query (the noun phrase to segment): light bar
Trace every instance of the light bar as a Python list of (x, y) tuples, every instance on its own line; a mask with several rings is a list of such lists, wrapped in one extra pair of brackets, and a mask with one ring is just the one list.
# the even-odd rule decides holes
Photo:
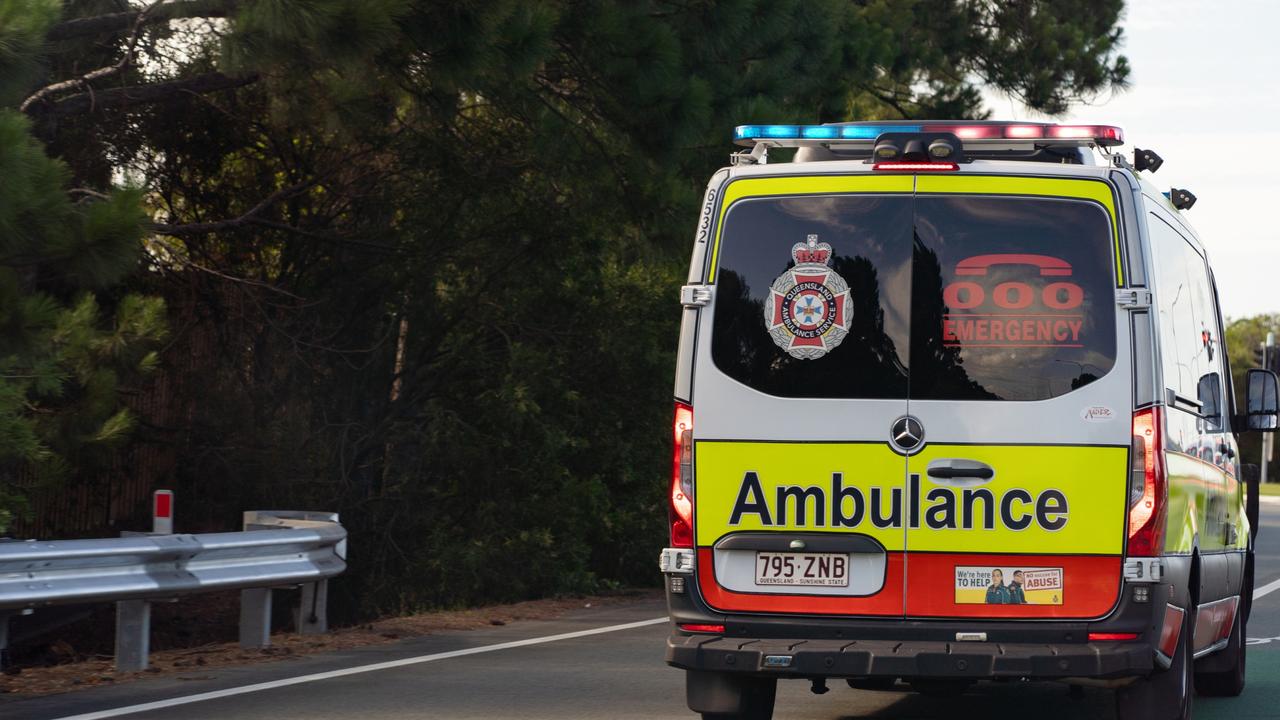
[(1006, 142), (1012, 140), (1045, 140), (1044, 145), (1056, 144), (1055, 140), (1076, 141), (1061, 144), (1078, 144), (1082, 141), (1103, 147), (1124, 144), (1123, 130), (1119, 127), (1102, 125), (1061, 125), (1049, 123), (1007, 122), (927, 122), (923, 123), (880, 123), (833, 125), (743, 125), (735, 127), (734, 136), (736, 144), (750, 147), (759, 141), (780, 140), (811, 141), (873, 141), (883, 133), (913, 133), (946, 132), (954, 134), (962, 140), (972, 142)]

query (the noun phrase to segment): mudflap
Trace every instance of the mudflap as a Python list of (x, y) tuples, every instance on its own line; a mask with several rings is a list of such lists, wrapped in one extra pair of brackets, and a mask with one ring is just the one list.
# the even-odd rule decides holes
[(688, 708), (695, 712), (713, 714), (735, 715), (765, 708), (772, 709), (776, 693), (776, 678), (771, 678), (737, 674), (687, 670), (686, 675), (686, 692)]

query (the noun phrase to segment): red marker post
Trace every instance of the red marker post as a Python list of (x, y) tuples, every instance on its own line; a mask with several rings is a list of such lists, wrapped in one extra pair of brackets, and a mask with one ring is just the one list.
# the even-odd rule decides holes
[(155, 490), (153, 497), (153, 534), (173, 534), (173, 515), (174, 505), (173, 492), (169, 490)]

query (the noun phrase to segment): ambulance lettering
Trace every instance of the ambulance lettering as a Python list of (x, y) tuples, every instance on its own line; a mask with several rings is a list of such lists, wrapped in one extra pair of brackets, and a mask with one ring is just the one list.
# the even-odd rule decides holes
[(985, 487), (969, 488), (934, 487), (922, 496), (920, 474), (911, 474), (905, 496), (903, 488), (872, 486), (865, 491), (857, 486), (844, 484), (843, 472), (832, 472), (829, 494), (823, 486), (777, 485), (773, 498), (768, 498), (758, 472), (749, 471), (744, 474), (728, 522), (729, 526), (737, 526), (748, 516), (754, 516), (762, 527), (831, 528), (856, 528), (868, 523), (878, 529), (903, 528), (904, 521), (910, 529), (925, 527), (938, 530), (1006, 529), (1019, 531), (1034, 527), (1047, 531), (1061, 530), (1068, 524), (1069, 508), (1066, 495), (1058, 489), (1045, 489), (1034, 495), (1026, 489), (1016, 488), (995, 492)]
[[(1056, 280), (1035, 286), (1019, 280), (1002, 281), (994, 285), (965, 279), (950, 283), (943, 289), (943, 300), (948, 311), (942, 318), (942, 344), (949, 346), (1042, 347), (1082, 347), (1083, 316), (1078, 310), (1084, 302), (1084, 291), (1078, 284), (1065, 280)], [(955, 268), (955, 276), (984, 278), (994, 268), (1001, 266), (1029, 266), (1035, 268), (1041, 278), (1069, 277), (1072, 273), (1071, 265), (1062, 259), (1037, 254), (990, 254), (965, 258)]]

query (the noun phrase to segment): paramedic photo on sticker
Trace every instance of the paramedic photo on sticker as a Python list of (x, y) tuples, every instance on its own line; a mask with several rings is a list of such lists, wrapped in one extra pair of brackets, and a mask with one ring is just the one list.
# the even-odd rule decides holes
[(1263, 0), (22, 0), (0, 0), (0, 720), (507, 720), (957, 720), (1247, 720), (1280, 718), (1280, 224), (1269, 219), (1280, 99), (1280, 3)]

